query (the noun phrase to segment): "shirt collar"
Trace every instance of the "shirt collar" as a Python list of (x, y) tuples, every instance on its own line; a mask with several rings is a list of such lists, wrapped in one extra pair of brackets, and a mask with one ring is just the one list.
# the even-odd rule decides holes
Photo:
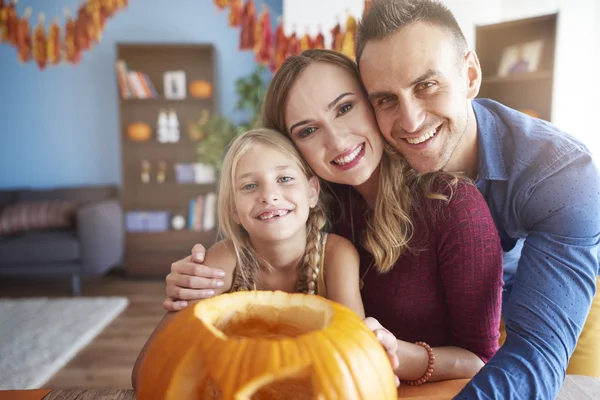
[(478, 180), (482, 179), (487, 180), (506, 180), (508, 179), (505, 167), (500, 140), (503, 135), (500, 132), (496, 115), (483, 105), (474, 100), (472, 104), (477, 124), (478, 146)]

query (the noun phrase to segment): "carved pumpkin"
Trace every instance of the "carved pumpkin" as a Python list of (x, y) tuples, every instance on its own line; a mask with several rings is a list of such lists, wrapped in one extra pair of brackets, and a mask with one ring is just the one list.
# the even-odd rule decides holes
[(196, 80), (192, 82), (191, 81), (189, 89), (191, 95), (196, 98), (206, 99), (211, 97), (212, 93), (212, 86), (210, 82), (203, 80)]
[(136, 122), (129, 125), (127, 130), (128, 136), (131, 140), (136, 141), (144, 141), (149, 140), (152, 134), (152, 129), (148, 124), (140, 122)]
[(137, 395), (138, 400), (153, 399), (221, 399), (225, 400), (334, 399), (398, 399), (393, 372), (385, 351), (372, 332), (355, 313), (343, 306), (316, 295), (294, 294), (277, 291), (243, 291), (226, 294), (202, 301), (174, 315), (172, 321), (155, 338), (139, 369)]

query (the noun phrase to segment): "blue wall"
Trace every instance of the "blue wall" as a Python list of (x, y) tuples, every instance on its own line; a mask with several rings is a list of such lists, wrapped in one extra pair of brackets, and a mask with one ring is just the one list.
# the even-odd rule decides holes
[[(59, 65), (40, 72), (35, 63), (19, 64), (13, 47), (0, 43), (0, 188), (27, 187), (49, 187), (106, 184), (120, 184), (120, 153), (117, 90), (114, 62), (117, 42), (188, 42), (211, 43), (216, 47), (219, 82), (218, 91), (221, 112), (233, 119), (239, 119), (234, 111), (236, 100), (234, 84), (235, 80), (252, 72), (255, 67), (253, 53), (238, 51), (239, 30), (230, 28), (227, 22), (227, 12), (220, 12), (211, 0), (130, 0), (129, 7), (108, 21), (101, 42), (89, 52), (85, 52), (79, 66)], [(30, 0), (19, 2), (17, 8), (20, 16), (27, 5), (34, 9), (33, 24), (37, 23), (37, 12), (44, 11), (48, 20), (60, 15), (65, 5), (76, 10), (79, 0)], [(265, 0), (272, 11), (273, 24), (277, 15), (282, 15), (282, 0)]]

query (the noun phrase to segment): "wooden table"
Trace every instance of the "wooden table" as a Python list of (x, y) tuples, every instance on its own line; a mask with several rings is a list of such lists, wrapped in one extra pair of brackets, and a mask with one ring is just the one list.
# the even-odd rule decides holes
[[(0, 391), (0, 400), (135, 400), (135, 392), (130, 389), (59, 389), (55, 390), (34, 390), (12, 391)], [(399, 398), (407, 400), (449, 400), (462, 389), (469, 380), (456, 380), (443, 382), (426, 384), (418, 387), (402, 386), (399, 390)], [(555, 400), (600, 400), (600, 379), (574, 375), (568, 375), (562, 388)]]

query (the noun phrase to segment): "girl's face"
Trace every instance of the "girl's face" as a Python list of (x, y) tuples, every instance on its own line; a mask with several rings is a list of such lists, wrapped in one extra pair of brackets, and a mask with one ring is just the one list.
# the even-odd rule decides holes
[(316, 177), (307, 179), (297, 163), (293, 158), (272, 147), (261, 144), (256, 144), (238, 160), (233, 183), (235, 208), (234, 218), (237, 223), (241, 223), (253, 241), (257, 240), (267, 242), (286, 240), (305, 233), (307, 219), (311, 208), (317, 204), (319, 191), (318, 181)]
[(371, 107), (364, 95), (360, 85), (351, 73), (338, 66), (320, 62), (316, 62), (307, 67), (300, 75), (290, 90), (285, 114), (286, 128), (307, 162), (319, 177), (327, 181), (355, 186), (360, 186), (368, 180), (377, 168), (381, 160), (383, 149), (382, 139)]

